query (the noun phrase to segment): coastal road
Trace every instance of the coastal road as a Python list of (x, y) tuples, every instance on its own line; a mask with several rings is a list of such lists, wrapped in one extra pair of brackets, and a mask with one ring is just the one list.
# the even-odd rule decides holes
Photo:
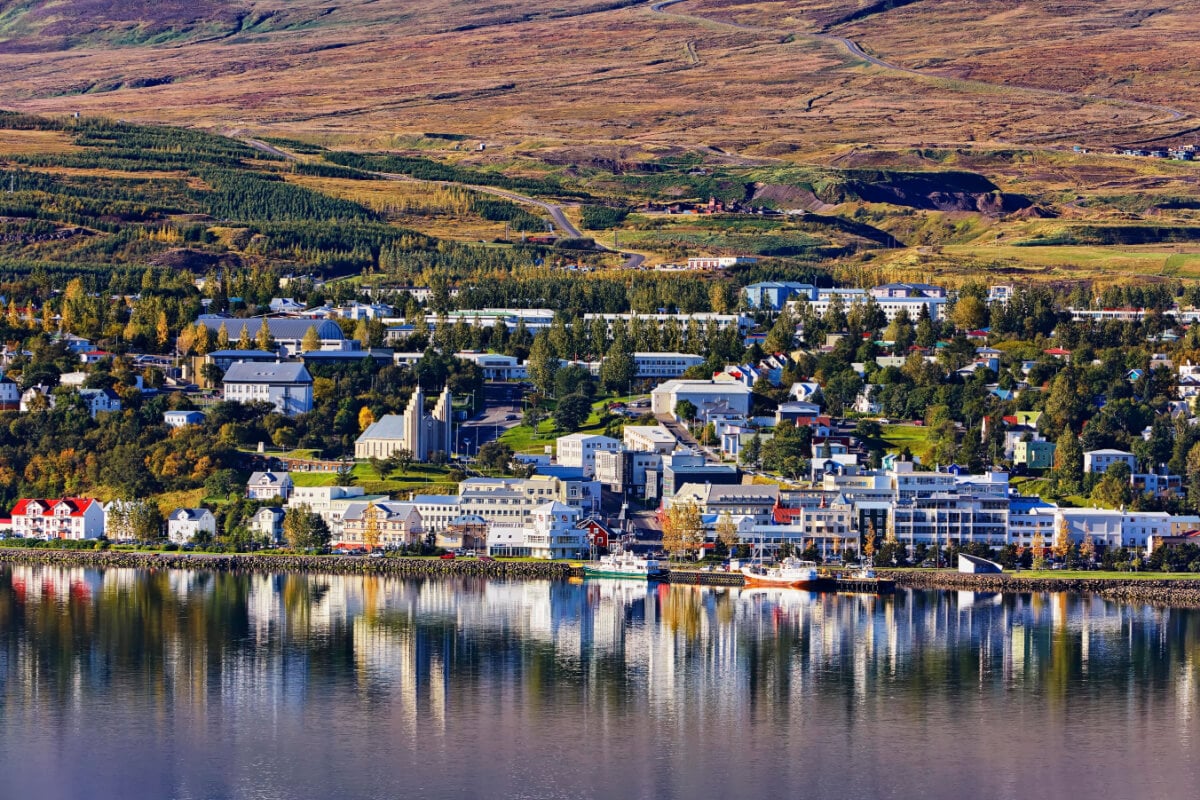
[[(851, 55), (870, 65), (895, 72), (928, 79), (951, 79), (951, 77), (902, 66), (867, 53), (855, 40), (834, 34), (822, 33), (801, 33), (716, 19), (680, 12), (672, 9), (689, 0), (663, 0), (649, 6), (650, 12), (702, 24), (716, 25), (732, 29), (767, 34), (774, 36), (796, 36), (839, 45)], [(1166, 119), (1128, 124), (1100, 130), (1089, 128), (1089, 133), (1110, 132), (1182, 120), (1191, 116), (1188, 112), (1166, 106), (1122, 98), (1083, 93), (1010, 84), (997, 84), (975, 79), (957, 79), (959, 83), (972, 84), (990, 89), (1001, 88), (1037, 95), (1075, 100), (1080, 103), (1102, 102), (1166, 115)], [(1072, 132), (1066, 132), (1052, 138), (1066, 138)]]
[[(547, 213), (562, 236), (566, 238), (585, 238), (584, 234), (571, 222), (560, 205), (510, 191), (490, 186), (455, 182), (417, 179), (404, 174), (367, 171), (371, 174), (386, 180), (430, 184), (442, 187), (456, 187), (488, 194), (520, 204), (533, 206), (541, 209)], [(291, 161), (300, 161), (299, 157), (261, 141), (251, 138), (242, 138), (247, 145), (262, 152)], [(637, 269), (645, 260), (643, 255), (626, 251), (614, 250), (597, 242), (596, 247), (602, 251), (616, 253), (627, 256), (622, 268), (629, 269)]]

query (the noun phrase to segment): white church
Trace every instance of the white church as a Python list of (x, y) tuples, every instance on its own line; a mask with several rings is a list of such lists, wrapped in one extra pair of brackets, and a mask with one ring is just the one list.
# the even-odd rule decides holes
[(448, 387), (443, 388), (434, 405), (432, 412), (426, 412), (426, 397), (419, 385), (414, 391), (404, 413), (400, 415), (393, 414), (385, 415), (365, 429), (355, 442), (355, 459), (388, 458), (400, 449), (407, 449), (412, 453), (414, 462), (428, 462), (433, 453), (440, 451), (449, 453), (452, 442), (452, 396)]

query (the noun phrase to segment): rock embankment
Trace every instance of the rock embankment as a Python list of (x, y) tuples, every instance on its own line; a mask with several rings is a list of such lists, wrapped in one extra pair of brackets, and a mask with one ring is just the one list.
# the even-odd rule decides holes
[(1137, 578), (1124, 579), (1104, 578), (1029, 578), (1012, 575), (961, 574), (956, 572), (899, 571), (889, 574), (899, 587), (985, 592), (1020, 593), (1045, 592), (1065, 592), (1097, 595), (1109, 600), (1170, 605), (1200, 606), (1200, 580)]
[(496, 561), (486, 562), (473, 559), (440, 559), (395, 557), (377, 558), (338, 556), (312, 556), (269, 554), (227, 554), (164, 553), (116, 551), (17, 549), (0, 549), (0, 563), (75, 566), (103, 568), (170, 569), (268, 573), (297, 572), (320, 574), (356, 574), (418, 576), (483, 576), (528, 579), (567, 579), (572, 573), (571, 565), (563, 562)]

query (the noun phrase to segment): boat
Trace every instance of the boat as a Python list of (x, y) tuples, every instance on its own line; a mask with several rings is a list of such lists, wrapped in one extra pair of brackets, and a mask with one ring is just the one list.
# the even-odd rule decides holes
[(741, 569), (747, 587), (783, 587), (798, 588), (815, 586), (821, 581), (816, 563), (788, 557), (775, 566), (748, 566)]
[(585, 577), (623, 578), (647, 580), (665, 579), (666, 569), (658, 560), (640, 557), (631, 552), (624, 551), (602, 556), (596, 561), (584, 563), (583, 570)]

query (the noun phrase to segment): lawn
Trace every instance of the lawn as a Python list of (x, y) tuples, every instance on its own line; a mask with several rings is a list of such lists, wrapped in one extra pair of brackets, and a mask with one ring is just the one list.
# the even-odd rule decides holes
[[(451, 467), (446, 465), (413, 464), (406, 470), (395, 470), (381, 480), (367, 462), (355, 463), (352, 473), (354, 485), (362, 487), (367, 494), (383, 494), (394, 495), (412, 492), (426, 494), (455, 493), (458, 485), (448, 480)], [(338, 475), (332, 472), (292, 472), (291, 477), (297, 487), (320, 487), (338, 485)]]
[(929, 441), (929, 429), (923, 426), (896, 424), (882, 426), (882, 439), (888, 451), (898, 453), (907, 447), (913, 455), (919, 458), (924, 462), (928, 462), (931, 448)]
[[(554, 446), (557, 438), (569, 433), (556, 429), (552, 418), (539, 423), (536, 431), (523, 423), (509, 429), (500, 437), (500, 441), (512, 448), (515, 453), (541, 453), (546, 446)], [(583, 426), (573, 433), (604, 435), (606, 424), (601, 421), (606, 408), (609, 404), (626, 401), (631, 398), (611, 397), (594, 402), (590, 416)]]

